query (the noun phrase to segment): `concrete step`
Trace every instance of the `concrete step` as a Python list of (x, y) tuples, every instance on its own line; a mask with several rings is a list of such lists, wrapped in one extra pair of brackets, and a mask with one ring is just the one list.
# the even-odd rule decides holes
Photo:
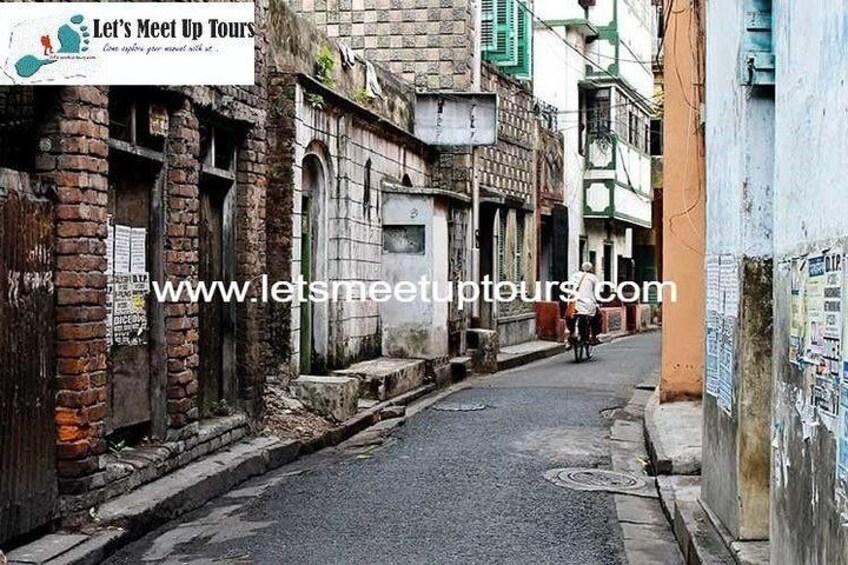
[(451, 376), (453, 382), (458, 382), (468, 378), (472, 372), (473, 366), (472, 358), (470, 356), (454, 357), (450, 360)]
[(333, 375), (339, 377), (354, 378), (359, 381), (359, 397), (383, 401), (397, 396), (421, 386), (425, 380), (425, 362), (417, 359), (379, 358), (354, 364), (346, 369), (334, 371)]
[(338, 422), (342, 422), (352, 417), (357, 413), (359, 393), (359, 382), (356, 378), (341, 376), (318, 376), (302, 375), (290, 383), (289, 387), (292, 394), (308, 408), (314, 412)]

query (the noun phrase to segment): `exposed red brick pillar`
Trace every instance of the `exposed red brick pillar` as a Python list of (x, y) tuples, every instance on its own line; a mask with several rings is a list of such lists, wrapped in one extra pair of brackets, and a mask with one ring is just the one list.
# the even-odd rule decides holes
[[(296, 80), (292, 75), (272, 73), (269, 79), (269, 114), (267, 122), (268, 142), (268, 183), (266, 195), (266, 219), (267, 271), (271, 283), (291, 279), (295, 142), (296, 109), (295, 102)], [(290, 377), (291, 347), (291, 303), (271, 303), (266, 306), (267, 320), (266, 328), (268, 344), (269, 375)]]
[(56, 405), (59, 486), (61, 492), (71, 494), (85, 491), (93, 484), (104, 467), (103, 455), (106, 450), (104, 419), (107, 415), (106, 392), (106, 262), (108, 146), (108, 90), (98, 87), (71, 87), (58, 91), (57, 104), (40, 141), (40, 151), (36, 165), (42, 180), (55, 185), (57, 196), (55, 209), (56, 263), (55, 267), (57, 384)]
[[(266, 164), (267, 145), (264, 126), (258, 125), (248, 131), (239, 153), (236, 190), (236, 237), (235, 245), (237, 265), (237, 277), (239, 281), (252, 281), (249, 297), (260, 297), (259, 279), (266, 271), (266, 235), (265, 231), (266, 191), (268, 183)], [(236, 362), (239, 385), (239, 398), (244, 401), (251, 412), (258, 415), (262, 407), (262, 387), (268, 363), (267, 344), (265, 337), (265, 320), (266, 306), (259, 299), (255, 302), (249, 299), (244, 303), (238, 305), (236, 331), (237, 351)]]
[[(166, 197), (165, 277), (175, 285), (184, 280), (197, 281), (198, 273), (199, 164), (198, 159), (200, 138), (197, 119), (190, 102), (185, 101), (171, 116)], [(167, 345), (167, 406), (170, 428), (181, 428), (198, 419), (197, 397), (198, 379), (199, 306), (182, 297), (182, 301), (165, 304), (166, 341)]]

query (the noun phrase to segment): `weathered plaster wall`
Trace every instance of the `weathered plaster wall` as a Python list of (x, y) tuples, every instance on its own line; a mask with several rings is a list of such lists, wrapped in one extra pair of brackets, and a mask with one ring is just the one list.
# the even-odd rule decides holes
[[(317, 280), (377, 282), (382, 279), (382, 182), (387, 181), (400, 184), (405, 174), (409, 176), (414, 186), (431, 186), (431, 156), (409, 138), (409, 147), (397, 137), (383, 131), (370, 120), (358, 117), (341, 106), (326, 105), (323, 109), (312, 107), (305, 97), (308, 91), (301, 85), (295, 92), (296, 119), (293, 175), (294, 181), (292, 240), (292, 276), (294, 280), (301, 274), (302, 186), (302, 163), (306, 154), (315, 153), (326, 166), (326, 189), (321, 202), (312, 201), (312, 206), (324, 211), (312, 218), (322, 223), (318, 230), (318, 255), (313, 256), (314, 266), (326, 265), (326, 270), (312, 271)], [(369, 301), (345, 300), (326, 305), (326, 369), (343, 368), (356, 361), (380, 356), (382, 342), (380, 304)], [(292, 367), (299, 366), (300, 342), (300, 308), (296, 305), (292, 310)], [(366, 199), (366, 164), (371, 161), (370, 194)]]
[(848, 154), (848, 139), (843, 128), (848, 116), (846, 89), (848, 69), (844, 56), (848, 42), (848, 7), (839, 0), (824, 0), (813, 6), (789, 2), (776, 2), (775, 39), (778, 83), (776, 91), (775, 142), (775, 206), (774, 239), (775, 246), (774, 427), (772, 510), (772, 555), (781, 555), (787, 563), (809, 564), (816, 563), (848, 564), (848, 530), (845, 526), (846, 504), (835, 495), (836, 436), (823, 425), (816, 426), (811, 437), (805, 441), (801, 422), (795, 403), (805, 383), (802, 375), (788, 360), (790, 305), (788, 259), (812, 251), (820, 251), (836, 242), (845, 243), (848, 232), (848, 201), (845, 197), (844, 167)]
[(700, 396), (704, 369), (704, 278), (705, 214), (704, 155), (701, 122), (698, 107), (703, 98), (699, 85), (703, 83), (703, 76), (693, 55), (698, 53), (699, 39), (693, 35), (698, 26), (696, 16), (690, 7), (668, 10), (669, 0), (665, 0), (666, 11), (670, 19), (666, 36), (677, 40), (664, 43), (666, 75), (675, 77), (666, 83), (664, 133), (663, 250), (663, 280), (676, 282), (678, 290), (678, 302), (671, 303), (666, 292), (663, 307), (662, 369), (660, 388), (661, 401)]
[(717, 0), (708, 5), (707, 29), (722, 29), (722, 33), (707, 36), (707, 132), (707, 256), (735, 261), (739, 268), (733, 280), (722, 273), (721, 285), (739, 288), (742, 300), (736, 309), (724, 307), (723, 315), (708, 315), (707, 324), (731, 326), (735, 335), (733, 386), (733, 400), (728, 412), (720, 409), (716, 395), (704, 394), (704, 451), (702, 475), (702, 498), (736, 538), (761, 539), (768, 536), (769, 452), (769, 412), (771, 357), (771, 321), (772, 209), (774, 118), (774, 102), (770, 91), (756, 91), (741, 84), (739, 68), (744, 26), (744, 6), (732, 0)]
[[(398, 283), (417, 283), (422, 277), (439, 285), (441, 295), (446, 292), (448, 281), (448, 232), (447, 205), (430, 196), (389, 192), (384, 194), (383, 226), (422, 226), (424, 230), (424, 247), (421, 253), (404, 253), (383, 249), (382, 279), (397, 289)], [(433, 359), (448, 355), (448, 303), (432, 301), (401, 302), (393, 299), (382, 305), (383, 355), (395, 357)]]

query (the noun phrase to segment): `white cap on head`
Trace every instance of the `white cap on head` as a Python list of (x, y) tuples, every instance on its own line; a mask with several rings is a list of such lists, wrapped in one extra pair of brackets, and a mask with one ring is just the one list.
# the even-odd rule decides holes
[(585, 272), (589, 272), (593, 270), (594, 268), (593, 264), (591, 262), (587, 261), (582, 264), (581, 269), (581, 270)]

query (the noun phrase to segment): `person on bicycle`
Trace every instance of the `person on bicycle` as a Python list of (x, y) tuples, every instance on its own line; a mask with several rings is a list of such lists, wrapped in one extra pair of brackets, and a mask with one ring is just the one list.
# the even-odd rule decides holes
[(576, 323), (578, 316), (586, 316), (590, 318), (590, 341), (594, 346), (600, 343), (598, 336), (601, 332), (601, 317), (600, 310), (596, 296), (596, 291), (599, 281), (594, 272), (594, 265), (588, 261), (583, 263), (579, 272), (575, 273), (572, 278), (576, 295), (575, 302), (575, 315), (567, 320), (567, 326), (571, 335), (575, 335)]

